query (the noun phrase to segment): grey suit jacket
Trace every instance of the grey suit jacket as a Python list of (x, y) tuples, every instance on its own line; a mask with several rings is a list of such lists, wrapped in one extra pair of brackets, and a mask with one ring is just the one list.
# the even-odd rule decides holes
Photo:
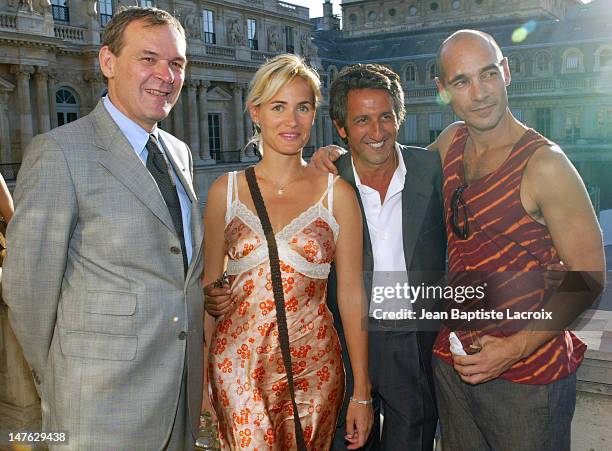
[(160, 138), (175, 169), (191, 200), (192, 215), (193, 257), (185, 278), (180, 245), (168, 210), (154, 180), (100, 101), (92, 113), (74, 122), (34, 138), (25, 153), (15, 191), (15, 214), (7, 230), (8, 249), (3, 271), (3, 296), (9, 308), (9, 318), (32, 370), (42, 401), (43, 429), (69, 431), (70, 449), (81, 450), (161, 449), (170, 434), (177, 407), (182, 376), (186, 364), (190, 418), (193, 435), (197, 431), (202, 389), (203, 298), (199, 279), (202, 268), (202, 231), (201, 216), (192, 182), (192, 163), (189, 148), (182, 142), (160, 130)]

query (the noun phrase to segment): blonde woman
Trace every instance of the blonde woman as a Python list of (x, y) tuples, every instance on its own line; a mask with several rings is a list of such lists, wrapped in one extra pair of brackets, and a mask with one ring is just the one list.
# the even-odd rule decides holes
[[(297, 449), (326, 450), (330, 448), (344, 391), (344, 373), (340, 345), (326, 301), (327, 277), (333, 259), (338, 271), (338, 298), (355, 384), (346, 420), (349, 449), (359, 448), (366, 442), (373, 421), (367, 363), (367, 331), (360, 326), (366, 313), (362, 279), (362, 225), (359, 207), (353, 189), (345, 182), (306, 166), (301, 151), (308, 141), (320, 98), (318, 75), (296, 55), (280, 55), (264, 64), (255, 74), (247, 100), (248, 109), (257, 131), (254, 138), (263, 156), (247, 180), (245, 172), (225, 174), (210, 187), (205, 216), (205, 260), (204, 285), (212, 284), (227, 269), (234, 307), (228, 313), (213, 320), (207, 316), (207, 331), (215, 330), (209, 340), (208, 375), (214, 409), (218, 418), (222, 447), (232, 449)], [(251, 193), (259, 190), (263, 201), (255, 205)], [(288, 349), (282, 350), (282, 334), (288, 335)], [(276, 261), (280, 275), (272, 270)], [(275, 277), (280, 288), (274, 293)], [(261, 214), (262, 204), (269, 222)], [(285, 305), (282, 313), (276, 308)]]

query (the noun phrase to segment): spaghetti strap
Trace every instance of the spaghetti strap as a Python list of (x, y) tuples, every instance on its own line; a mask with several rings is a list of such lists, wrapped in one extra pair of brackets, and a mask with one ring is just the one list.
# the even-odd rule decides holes
[(228, 172), (227, 200), (227, 203), (225, 219), (225, 226), (229, 223), (232, 213), (232, 204), (235, 196), (237, 200), (237, 190), (236, 171)]
[(333, 188), (335, 183), (338, 179), (341, 176), (334, 176), (334, 175), (330, 173), (329, 175), (328, 184), (328, 207), (329, 212), (333, 215)]
[(335, 182), (340, 176), (335, 176), (331, 172), (328, 176), (328, 181), (327, 188), (320, 198), (317, 203), (320, 204), (327, 195), (327, 208), (331, 214), (333, 211), (333, 186)]

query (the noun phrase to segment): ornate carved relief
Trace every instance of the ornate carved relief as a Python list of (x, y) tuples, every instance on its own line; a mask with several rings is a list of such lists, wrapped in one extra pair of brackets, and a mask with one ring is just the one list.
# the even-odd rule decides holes
[(230, 18), (227, 22), (227, 41), (229, 45), (243, 46), (245, 44), (243, 27), (240, 18)]
[(280, 31), (277, 25), (268, 27), (268, 51), (273, 52), (278, 52), (282, 50), (282, 41)]

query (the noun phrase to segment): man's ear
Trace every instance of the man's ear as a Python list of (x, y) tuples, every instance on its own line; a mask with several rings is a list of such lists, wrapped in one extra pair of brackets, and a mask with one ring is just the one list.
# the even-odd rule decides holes
[(344, 126), (339, 125), (339, 123), (335, 120), (333, 120), (333, 123), (337, 131), (337, 132), (341, 139), (346, 140), (348, 137), (348, 135)]
[(104, 76), (108, 79), (112, 79), (114, 76), (116, 61), (116, 56), (112, 52), (108, 46), (103, 46), (99, 52), (99, 60), (100, 68)]
[(435, 83), (438, 90), (438, 96), (441, 101), (446, 105), (450, 104), (451, 99), (450, 94), (446, 89), (439, 77), (435, 77)]
[(442, 97), (446, 91), (446, 90), (443, 84), (439, 78), (440, 77), (435, 77), (435, 83), (439, 93)]
[(510, 85), (511, 81), (511, 73), (507, 57), (504, 57), (501, 62), (505, 84), (506, 87)]

